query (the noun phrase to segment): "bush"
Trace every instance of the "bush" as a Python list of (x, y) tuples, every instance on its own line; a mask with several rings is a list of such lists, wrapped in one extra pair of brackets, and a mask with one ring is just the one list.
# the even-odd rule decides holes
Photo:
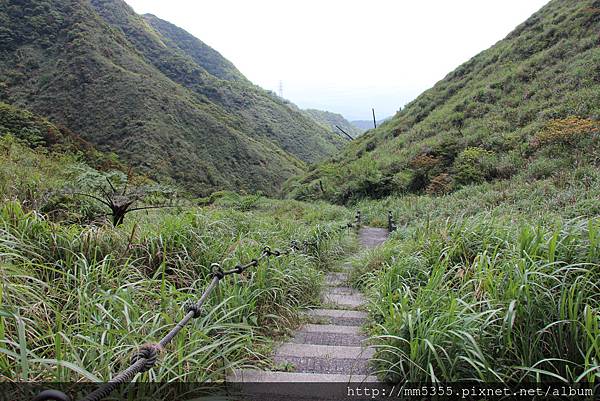
[(377, 347), (376, 364), (381, 377), (392, 382), (412, 382), (469, 380), (482, 381), (549, 381), (558, 379), (566, 382), (585, 381), (594, 382), (598, 371), (600, 329), (598, 289), (599, 270), (595, 267), (600, 260), (600, 223), (597, 219), (568, 221), (557, 227), (524, 224), (516, 228), (512, 219), (497, 221), (479, 216), (473, 219), (459, 219), (454, 222), (437, 221), (420, 227), (401, 239), (392, 238), (386, 245), (359, 260), (357, 273), (353, 278), (354, 284), (367, 288), (371, 296), (371, 311), (375, 324), (371, 327)]
[(558, 144), (568, 146), (578, 146), (582, 145), (582, 140), (586, 138), (591, 138), (600, 134), (600, 122), (594, 120), (573, 116), (563, 119), (555, 119), (550, 121), (543, 130), (537, 133), (531, 141), (532, 145), (536, 148), (548, 145)]
[(495, 154), (492, 152), (479, 147), (469, 147), (461, 152), (458, 156), (453, 166), (454, 172), (454, 177), (457, 183), (464, 185), (474, 183), (481, 183), (490, 178), (491, 178), (493, 171), (495, 158)]
[(452, 191), (454, 181), (450, 175), (446, 173), (443, 173), (433, 178), (426, 189), (426, 193), (430, 195), (441, 195), (449, 193)]

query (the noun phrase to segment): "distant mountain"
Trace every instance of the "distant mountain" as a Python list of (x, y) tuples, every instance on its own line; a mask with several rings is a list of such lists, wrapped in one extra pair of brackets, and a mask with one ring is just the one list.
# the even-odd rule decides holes
[(318, 123), (337, 134), (342, 135), (344, 134), (336, 127), (339, 126), (344, 131), (354, 138), (358, 137), (363, 132), (354, 126), (340, 114), (314, 109), (306, 109), (302, 111)]
[(271, 94), (252, 84), (228, 61), (217, 52), (184, 31), (151, 15), (139, 16), (122, 0), (34, 0), (28, 1), (4, 0), (0, 9), (0, 101), (26, 108), (79, 134), (102, 150), (116, 152), (121, 158), (153, 178), (177, 182), (199, 196), (220, 189), (275, 192), (288, 177), (302, 171), (306, 162), (314, 162), (337, 151), (345, 141)]
[(340, 203), (350, 203), (362, 198), (377, 198), (408, 193), (444, 194), (464, 186), (519, 177), (525, 181), (547, 177), (589, 166), (597, 170), (600, 124), (600, 0), (552, 0), (498, 43), (464, 63), (400, 111), (390, 120), (362, 135), (329, 160), (315, 166), (306, 174), (290, 181), (287, 190), (299, 199), (323, 198)]
[[(374, 128), (373, 121), (374, 120), (353, 120), (355, 121), (351, 121), (351, 124), (358, 129), (363, 133)], [(384, 119), (376, 121), (378, 126), (391, 118), (392, 117), (389, 117)]]

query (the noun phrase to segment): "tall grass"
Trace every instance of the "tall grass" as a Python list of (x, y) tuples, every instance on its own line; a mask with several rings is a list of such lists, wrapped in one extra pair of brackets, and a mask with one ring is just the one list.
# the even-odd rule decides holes
[(185, 329), (161, 357), (162, 361), (148, 373), (147, 380), (203, 382), (220, 380), (229, 368), (263, 364), (273, 336), (284, 333), (298, 323), (300, 308), (317, 303), (321, 280), (319, 261), (339, 254), (334, 244), (345, 234), (331, 231), (350, 218), (345, 209), (322, 205), (313, 206), (296, 202), (278, 202), (261, 198), (249, 205), (247, 199), (231, 196), (233, 205), (164, 211), (137, 214), (121, 227), (72, 225), (52, 222), (36, 212), (24, 210), (19, 202), (9, 201), (0, 206), (0, 374), (10, 381), (105, 381), (126, 366), (132, 353), (139, 345), (159, 339), (178, 321), (185, 301), (197, 298), (208, 281), (210, 264), (216, 261), (227, 267), (259, 257), (263, 245), (284, 249), (293, 240), (306, 241), (314, 245), (307, 254), (297, 253), (262, 264), (252, 271), (224, 280), (206, 306), (204, 315)]
[(376, 364), (381, 376), (390, 381), (452, 381), (465, 380), (513, 382), (534, 381), (597, 382), (600, 376), (600, 218), (585, 218), (566, 220), (549, 226), (512, 218), (480, 214), (476, 217), (423, 223), (397, 235), (383, 247), (362, 256), (356, 260), (357, 269), (353, 277), (355, 285), (367, 288), (370, 294), (372, 315), (375, 323), (371, 330), (378, 349)]

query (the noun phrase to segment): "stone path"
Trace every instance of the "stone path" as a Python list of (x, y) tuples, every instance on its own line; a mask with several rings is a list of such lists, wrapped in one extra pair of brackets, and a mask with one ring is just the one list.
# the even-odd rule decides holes
[[(365, 346), (366, 336), (361, 333), (360, 326), (366, 321), (367, 313), (362, 310), (365, 300), (363, 294), (347, 286), (348, 271), (329, 273), (326, 278), (327, 289), (322, 296), (323, 309), (314, 309), (308, 312), (309, 323), (301, 327), (290, 341), (282, 344), (274, 351), (273, 359), (275, 364), (284, 367), (289, 367), (292, 372), (271, 372), (252, 370), (236, 370), (228, 378), (228, 382), (268, 382), (272, 383), (291, 382), (319, 383), (328, 382), (376, 382), (377, 378), (370, 373), (369, 360), (374, 354), (373, 348)], [(367, 227), (359, 230), (360, 245), (368, 248), (377, 246), (387, 239), (387, 230)], [(342, 270), (350, 270), (350, 265), (344, 265)]]

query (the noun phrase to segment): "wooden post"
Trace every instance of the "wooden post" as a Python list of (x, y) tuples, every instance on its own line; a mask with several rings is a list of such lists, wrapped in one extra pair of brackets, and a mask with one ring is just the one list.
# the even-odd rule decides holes
[(374, 108), (372, 108), (373, 119), (374, 127), (375, 128), (377, 128), (377, 126), (375, 114)]

